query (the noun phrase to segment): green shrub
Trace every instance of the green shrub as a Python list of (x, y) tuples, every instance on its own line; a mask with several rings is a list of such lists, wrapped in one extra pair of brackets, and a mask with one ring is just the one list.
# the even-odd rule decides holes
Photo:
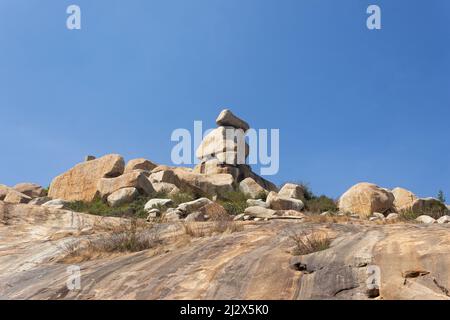
[(268, 195), (266, 191), (262, 191), (260, 192), (256, 195), (255, 199), (260, 199), (264, 201), (266, 201)]
[(76, 201), (68, 204), (68, 209), (77, 212), (82, 212), (102, 216), (122, 216), (130, 212), (125, 210), (128, 209), (123, 207), (113, 208), (109, 207), (107, 204), (100, 199), (97, 198), (91, 202)]
[(244, 193), (240, 191), (230, 191), (232, 192), (228, 192), (223, 196), (223, 200), (218, 201), (226, 210), (230, 215), (237, 215), (243, 213), (244, 211), (247, 207), (247, 202), (246, 202), (249, 197)]
[(405, 221), (409, 221), (414, 220), (421, 215), (423, 214), (418, 212), (414, 212), (411, 210), (407, 210), (399, 213), (401, 219)]
[(198, 198), (193, 194), (189, 192), (179, 192), (172, 195), (169, 197), (173, 202), (173, 206), (175, 207), (183, 203), (189, 202), (194, 200)]
[(312, 213), (321, 213), (327, 211), (335, 212), (338, 211), (337, 205), (336, 204), (334, 200), (324, 195), (319, 196), (321, 197), (317, 197), (313, 196), (313, 198), (308, 200), (305, 200), (305, 205), (306, 209)]

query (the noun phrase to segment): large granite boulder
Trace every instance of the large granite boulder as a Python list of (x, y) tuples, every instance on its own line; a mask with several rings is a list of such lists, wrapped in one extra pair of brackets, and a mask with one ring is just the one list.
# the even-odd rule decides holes
[(405, 211), (412, 210), (413, 206), (417, 199), (418, 199), (416, 195), (410, 191), (406, 189), (397, 187), (392, 190), (392, 194), (394, 195), (394, 205), (396, 212), (400, 212)]
[(342, 212), (347, 212), (356, 214), (362, 218), (366, 218), (370, 216), (375, 212), (385, 213), (393, 208), (394, 199), (394, 195), (388, 190), (371, 183), (358, 183), (343, 194), (339, 200), (339, 210)]
[(55, 178), (50, 185), (49, 193), (49, 197), (56, 199), (61, 199), (71, 201), (84, 201), (88, 202), (94, 200), (98, 194), (98, 183), (103, 178), (113, 178), (121, 175), (124, 171), (125, 164), (123, 159), (120, 155), (112, 154), (97, 159), (77, 164), (75, 167)]

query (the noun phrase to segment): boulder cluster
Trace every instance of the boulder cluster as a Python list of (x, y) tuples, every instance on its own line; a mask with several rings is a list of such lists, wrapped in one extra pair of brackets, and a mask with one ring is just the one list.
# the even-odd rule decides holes
[[(231, 111), (226, 109), (221, 112), (216, 121), (218, 127), (210, 132), (203, 140), (196, 153), (200, 162), (195, 168), (177, 167), (156, 164), (149, 160), (141, 158), (131, 160), (126, 163), (123, 157), (117, 154), (111, 154), (100, 157), (87, 156), (84, 161), (53, 179), (48, 191), (34, 184), (21, 184), (12, 188), (0, 185), (0, 200), (12, 203), (29, 203), (63, 208), (67, 203), (76, 201), (89, 202), (100, 199), (112, 207), (118, 207), (132, 202), (141, 195), (150, 196), (163, 192), (171, 196), (181, 192), (189, 193), (195, 196), (194, 204), (185, 204), (167, 211), (168, 218), (184, 218), (193, 213), (203, 212), (207, 217), (212, 209), (216, 215), (224, 212), (207, 199), (226, 199), (229, 193), (240, 190), (252, 198), (268, 197), (275, 199), (275, 195), (269, 195), (279, 190), (274, 184), (254, 173), (251, 168), (245, 161), (249, 154), (249, 147), (245, 140), (245, 133), (249, 128), (248, 123), (234, 115)], [(160, 213), (158, 207), (167, 206), (171, 199), (152, 199), (144, 206), (151, 217), (159, 217)], [(299, 208), (304, 205), (285, 205), (283, 206)], [(199, 203), (206, 207), (199, 211)], [(195, 219), (200, 220), (204, 219), (198, 214)], [(283, 201), (277, 198), (273, 203)]]
[[(99, 158), (87, 156), (84, 161), (53, 179), (48, 191), (38, 185), (31, 183), (24, 183), (11, 187), (0, 185), (0, 201), (12, 203), (26, 203), (51, 207), (63, 208), (70, 202), (78, 201), (89, 202), (100, 199), (112, 207), (118, 207), (131, 203), (141, 196), (147, 196), (153, 198), (144, 205), (149, 220), (164, 218), (169, 221), (176, 221), (182, 219), (189, 221), (204, 221), (212, 218), (231, 219), (226, 210), (216, 200), (226, 201), (234, 191), (240, 191), (248, 197), (245, 211), (237, 214), (234, 220), (304, 219), (305, 199), (305, 191), (301, 185), (287, 183), (279, 190), (274, 184), (254, 173), (246, 161), (251, 149), (246, 142), (245, 132), (250, 128), (248, 123), (235, 115), (227, 108), (221, 112), (216, 120), (217, 127), (204, 137), (196, 153), (200, 163), (193, 168), (159, 165), (149, 160), (141, 158), (131, 160), (126, 163), (122, 156), (115, 154), (106, 155)], [(338, 201), (339, 214), (372, 220), (388, 219), (392, 221), (409, 212), (439, 212), (439, 217), (419, 216), (417, 220), (424, 223), (445, 223), (450, 222), (449, 209), (445, 204), (434, 198), (420, 198), (404, 188), (386, 189), (370, 183), (358, 183), (343, 194)], [(189, 193), (195, 200), (175, 205), (171, 199), (161, 199), (156, 196), (164, 194), (171, 198), (180, 193)]]
[(410, 191), (403, 188), (398, 187), (391, 190), (383, 188), (371, 183), (364, 182), (356, 184), (343, 194), (340, 198), (338, 202), (340, 212), (355, 214), (362, 218), (367, 218), (374, 220), (386, 218), (395, 219), (399, 217), (399, 214), (412, 213), (429, 213), (434, 212), (443, 217), (439, 220), (430, 217), (425, 214), (417, 218), (417, 221), (425, 223), (435, 223), (433, 222), (447, 223), (447, 218), (450, 210), (445, 204), (434, 198), (420, 198)]

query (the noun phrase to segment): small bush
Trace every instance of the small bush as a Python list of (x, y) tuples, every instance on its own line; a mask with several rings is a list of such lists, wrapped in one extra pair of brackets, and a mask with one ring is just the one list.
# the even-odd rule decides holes
[(194, 200), (198, 198), (193, 194), (189, 192), (179, 192), (172, 195), (169, 197), (173, 202), (173, 206), (175, 207), (183, 203), (189, 202)]
[(311, 230), (311, 231), (308, 235), (304, 232), (296, 233), (292, 233), (289, 238), (295, 243), (295, 247), (293, 253), (295, 255), (305, 255), (316, 252), (325, 250), (329, 248), (331, 244), (331, 239), (326, 232), (320, 231)]
[(244, 211), (247, 207), (247, 202), (248, 196), (242, 192), (238, 191), (233, 191), (226, 193), (223, 198), (226, 200), (220, 200), (219, 202), (225, 209), (230, 215), (237, 215), (243, 213)]
[(310, 199), (305, 201), (305, 205), (306, 209), (312, 213), (317, 213), (315, 214), (321, 213), (327, 211), (335, 212), (339, 210), (334, 200), (324, 195), (323, 195), (319, 197), (312, 196), (314, 197)]
[(399, 214), (401, 220), (406, 221), (410, 221), (414, 220), (421, 215), (421, 213), (415, 212), (414, 212), (411, 210), (407, 210), (402, 212)]
[(260, 199), (264, 201), (266, 201), (268, 194), (266, 191), (262, 191), (260, 192), (256, 195), (255, 199)]

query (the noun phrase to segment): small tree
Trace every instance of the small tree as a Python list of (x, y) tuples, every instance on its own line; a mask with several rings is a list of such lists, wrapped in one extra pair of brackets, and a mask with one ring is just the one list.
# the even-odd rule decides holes
[(446, 199), (443, 191), (441, 190), (438, 191), (437, 199), (443, 203), (447, 202), (446, 201)]

